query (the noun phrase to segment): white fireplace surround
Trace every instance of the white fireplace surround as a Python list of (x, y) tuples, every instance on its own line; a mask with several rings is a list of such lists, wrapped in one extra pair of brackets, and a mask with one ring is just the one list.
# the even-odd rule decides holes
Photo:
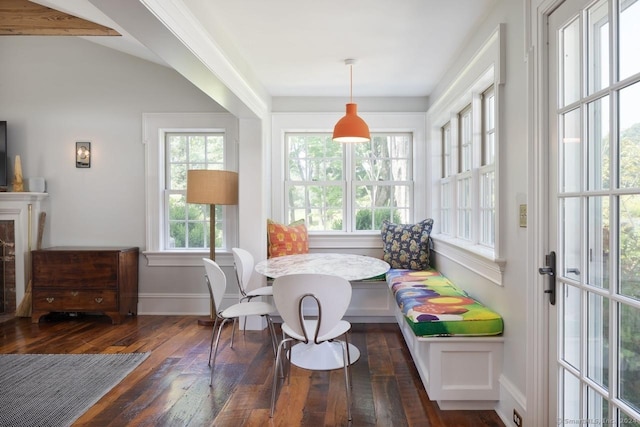
[[(21, 303), (25, 293), (27, 280), (29, 276), (28, 268), (30, 268), (29, 261), (29, 249), (35, 249), (36, 239), (37, 238), (38, 218), (48, 197), (48, 193), (18, 192), (0, 192), (0, 221), (14, 221), (15, 245), (16, 299), (16, 307)], [(29, 240), (29, 205), (31, 205), (31, 243)]]

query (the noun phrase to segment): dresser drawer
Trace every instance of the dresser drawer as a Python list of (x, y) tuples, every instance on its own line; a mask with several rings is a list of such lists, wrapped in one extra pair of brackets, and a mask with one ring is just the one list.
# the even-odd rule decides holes
[(136, 314), (138, 301), (138, 275), (139, 247), (68, 247), (60, 246), (32, 251), (32, 285), (33, 299), (32, 322), (37, 323), (41, 317), (50, 312), (99, 312), (111, 318), (113, 324), (119, 323), (126, 316)]
[(34, 251), (32, 255), (33, 269), (33, 284), (34, 288), (46, 287), (51, 288), (76, 289), (95, 289), (116, 288), (118, 281), (118, 252), (96, 252)]
[(33, 307), (35, 311), (94, 311), (98, 312), (118, 310), (117, 297), (117, 291), (101, 290), (56, 290), (52, 289), (44, 290), (33, 289)]

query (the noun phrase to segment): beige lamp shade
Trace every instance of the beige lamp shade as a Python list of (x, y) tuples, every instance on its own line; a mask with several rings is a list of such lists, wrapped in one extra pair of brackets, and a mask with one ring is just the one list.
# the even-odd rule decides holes
[(234, 205), (238, 204), (238, 172), (219, 170), (187, 170), (187, 203), (218, 205)]

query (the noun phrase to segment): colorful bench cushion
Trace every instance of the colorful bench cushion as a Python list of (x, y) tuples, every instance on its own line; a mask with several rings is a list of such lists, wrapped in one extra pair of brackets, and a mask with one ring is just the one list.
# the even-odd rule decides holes
[(386, 275), (386, 279), (399, 307), (416, 336), (477, 336), (498, 335), (503, 332), (503, 321), (501, 316), (471, 297), (464, 291), (455, 286), (451, 281), (434, 269), (419, 271), (403, 269), (390, 269)]

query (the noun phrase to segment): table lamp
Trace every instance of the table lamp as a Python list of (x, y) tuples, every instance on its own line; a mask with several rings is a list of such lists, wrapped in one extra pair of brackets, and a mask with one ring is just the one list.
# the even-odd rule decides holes
[[(210, 204), (210, 259), (215, 261), (215, 205), (236, 205), (238, 202), (238, 172), (219, 170), (187, 170), (187, 193), (186, 197), (187, 203), (202, 204)], [(209, 321), (199, 321), (200, 324), (213, 324), (213, 311), (211, 306), (211, 313)]]

